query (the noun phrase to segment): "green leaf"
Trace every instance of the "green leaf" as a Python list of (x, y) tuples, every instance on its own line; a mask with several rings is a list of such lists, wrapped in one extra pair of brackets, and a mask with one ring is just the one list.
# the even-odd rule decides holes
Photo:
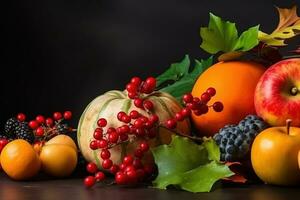
[(220, 163), (218, 163), (215, 161), (211, 161), (211, 162), (204, 165), (200, 166), (197, 168), (183, 174), (182, 175), (182, 182), (180, 185), (181, 188), (187, 191), (192, 192), (209, 192), (216, 181), (217, 181), (225, 177), (229, 177), (235, 174), (225, 165)]
[(154, 187), (161, 189), (165, 189), (171, 185), (192, 192), (204, 192), (210, 190), (215, 182), (222, 178), (232, 176), (233, 174), (228, 167), (221, 163), (219, 163), (219, 151), (212, 139), (208, 139), (201, 145), (196, 144), (192, 141), (186, 138), (178, 136), (172, 136), (172, 142), (168, 145), (162, 145), (151, 150), (158, 168), (159, 173), (157, 177), (153, 182)]
[(207, 150), (208, 152), (208, 156), (209, 160), (218, 161), (220, 161), (220, 149), (217, 144), (216, 144), (214, 140), (210, 139), (203, 141), (203, 144)]
[(178, 80), (185, 75), (188, 74), (190, 64), (190, 60), (188, 55), (185, 55), (184, 59), (180, 62), (179, 63), (175, 63), (171, 64), (171, 65), (168, 70), (166, 70), (163, 74), (159, 75), (156, 79), (158, 88), (162, 83), (163, 83), (170, 80), (176, 81)]
[[(161, 91), (169, 93), (180, 101), (182, 96), (183, 95), (191, 91), (193, 86), (195, 82), (199, 76), (201, 74), (208, 68), (212, 65), (213, 61), (213, 57), (212, 56), (206, 60), (200, 60), (202, 61), (195, 60), (195, 65), (193, 69), (190, 73), (186, 73), (177, 80), (171, 79), (166, 78), (162, 79), (165, 81), (161, 82), (161, 80), (159, 86), (167, 81), (173, 81), (174, 82), (170, 84), (160, 90)], [(170, 69), (169, 69), (165, 72), (168, 72), (168, 77), (173, 77), (177, 76), (178, 78), (176, 71), (173, 75), (170, 73)], [(185, 64), (182, 64), (182, 68), (186, 68)], [(158, 77), (167, 77), (166, 75), (162, 76), (163, 74)], [(188, 66), (188, 72), (190, 67), (191, 66)], [(172, 64), (170, 68), (172, 68), (173, 65)], [(180, 62), (183, 63), (187, 63), (185, 62)]]
[(200, 28), (200, 35), (202, 39), (202, 43), (200, 47), (209, 53), (214, 54), (218, 53), (219, 51), (226, 52), (237, 51), (235, 50), (242, 51), (247, 51), (255, 47), (258, 43), (258, 26), (252, 27), (246, 31), (242, 33), (240, 37), (238, 37), (238, 32), (234, 23), (227, 21), (222, 20), (220, 17), (214, 15), (214, 14), (210, 13), (210, 19), (208, 27), (204, 27)]

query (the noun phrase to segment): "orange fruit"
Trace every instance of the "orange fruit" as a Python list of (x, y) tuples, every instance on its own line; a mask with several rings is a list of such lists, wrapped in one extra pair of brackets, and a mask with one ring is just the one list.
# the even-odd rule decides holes
[(38, 173), (41, 166), (41, 163), (37, 154), (31, 145), (26, 141), (21, 139), (17, 139), (7, 144), (3, 149), (0, 156), (1, 164), (3, 169), (9, 177), (15, 180), (26, 180), (34, 176)]
[(200, 135), (212, 136), (219, 131), (219, 129), (229, 124), (236, 124), (246, 116), (249, 114), (255, 114), (254, 97), (255, 88), (265, 69), (262, 65), (253, 62), (239, 61), (231, 61), (227, 62), (219, 62), (209, 68), (199, 77), (194, 86), (192, 92), (192, 96), (199, 97), (210, 87), (216, 88), (216, 95), (210, 100), (209, 105), (214, 103), (216, 101), (221, 101), (224, 106), (223, 112), (216, 112), (210, 109), (208, 113), (200, 116), (192, 115), (192, 119)]

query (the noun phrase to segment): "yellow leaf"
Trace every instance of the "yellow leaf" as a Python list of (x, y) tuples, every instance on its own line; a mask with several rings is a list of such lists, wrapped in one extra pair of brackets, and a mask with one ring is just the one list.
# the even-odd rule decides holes
[(300, 33), (300, 17), (297, 16), (297, 6), (293, 6), (291, 9), (281, 8), (277, 8), (277, 9), (279, 13), (279, 22), (277, 28), (270, 34), (265, 33), (261, 31), (259, 31), (258, 37), (260, 41), (270, 46), (284, 46), (286, 45), (285, 40), (294, 37)]

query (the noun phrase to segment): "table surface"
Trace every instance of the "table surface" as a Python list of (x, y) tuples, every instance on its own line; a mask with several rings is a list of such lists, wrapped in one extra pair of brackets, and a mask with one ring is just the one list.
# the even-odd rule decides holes
[(1, 172), (0, 175), (0, 200), (33, 200), (37, 199), (46, 200), (58, 200), (62, 199), (79, 200), (88, 200), (93, 199), (112, 200), (137, 200), (156, 199), (173, 200), (182, 199), (191, 200), (195, 199), (208, 200), (224, 200), (231, 199), (254, 200), (274, 200), (299, 199), (300, 193), (300, 187), (279, 187), (266, 185), (262, 184), (258, 185), (230, 186), (216, 188), (211, 193), (199, 193), (195, 194), (183, 191), (173, 189), (165, 190), (160, 190), (147, 187), (125, 187), (109, 185), (103, 185), (99, 184), (91, 189), (86, 189), (82, 183), (82, 178), (76, 178), (56, 180), (50, 180), (48, 179), (24, 182), (16, 182), (11, 180)]

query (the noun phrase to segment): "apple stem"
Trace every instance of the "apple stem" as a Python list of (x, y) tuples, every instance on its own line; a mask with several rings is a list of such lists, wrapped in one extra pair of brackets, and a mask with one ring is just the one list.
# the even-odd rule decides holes
[(290, 128), (292, 121), (291, 119), (287, 119), (286, 122), (287, 132), (288, 136), (290, 132)]

